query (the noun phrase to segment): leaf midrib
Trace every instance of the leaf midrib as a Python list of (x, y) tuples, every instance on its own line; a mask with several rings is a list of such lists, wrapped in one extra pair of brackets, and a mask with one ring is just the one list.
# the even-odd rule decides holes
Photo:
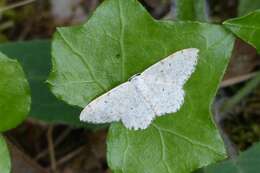
[(122, 0), (118, 0), (119, 9), (120, 25), (120, 38), (119, 43), (120, 43), (121, 59), (122, 57), (121, 64), (122, 62), (121, 67), (121, 81), (124, 81), (125, 79), (125, 53), (124, 40), (125, 30), (125, 26), (123, 13), (121, 1)]
[(231, 27), (235, 27), (249, 29), (260, 30), (260, 26), (247, 25), (241, 24), (237, 24), (226, 22), (224, 24)]

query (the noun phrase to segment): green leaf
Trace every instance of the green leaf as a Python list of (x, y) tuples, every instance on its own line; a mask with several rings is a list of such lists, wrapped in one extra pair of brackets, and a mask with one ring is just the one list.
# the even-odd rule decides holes
[(239, 16), (245, 15), (246, 14), (255, 10), (260, 9), (260, 1), (258, 0), (239, 0), (239, 4), (238, 11)]
[(245, 16), (228, 20), (224, 22), (224, 26), (230, 30), (240, 38), (256, 48), (259, 53), (260, 51), (260, 10), (257, 10)]
[(195, 73), (185, 86), (186, 96), (184, 105), (180, 111), (172, 116), (165, 116), (158, 118), (148, 129), (141, 131), (129, 131), (120, 123), (114, 123), (110, 130), (108, 140), (108, 161), (110, 166), (115, 173), (141, 173), (145, 172), (154, 173), (165, 173), (170, 172), (187, 173), (193, 170), (226, 157), (224, 146), (219, 134), (213, 122), (210, 112), (210, 106), (216, 92), (217, 88), (228, 62), (232, 51), (234, 40), (233, 35), (228, 32), (220, 26), (193, 22), (181, 22), (157, 21), (152, 18), (136, 0), (107, 0), (99, 7), (85, 25), (57, 29), (53, 42), (52, 50), (53, 60), (53, 69), (49, 79), (52, 90), (58, 97), (73, 105), (84, 107), (92, 100), (98, 96), (121, 83), (126, 81), (132, 76), (140, 72), (170, 54), (184, 48), (195, 47), (200, 49), (199, 63)]
[(30, 109), (30, 104), (31, 102), (29, 86), (23, 71), (21, 67), (17, 61), (7, 58), (4, 54), (0, 53), (0, 121), (0, 132), (5, 131), (15, 127), (25, 119)]
[(206, 173), (255, 173), (259, 172), (260, 168), (260, 143), (259, 143), (257, 144), (256, 144), (252, 147), (246, 151), (241, 153), (239, 156), (239, 157), (232, 159), (216, 164), (211, 165), (203, 169), (203, 172)]
[(48, 122), (65, 123), (71, 124), (77, 126), (84, 124), (79, 122), (78, 116), (80, 112), (79, 108), (73, 107), (66, 104), (60, 101), (50, 92), (48, 87), (45, 81), (51, 68), (50, 42), (46, 40), (34, 40), (36, 41), (22, 42), (18, 42), (2, 44), (0, 46), (0, 50), (6, 54), (10, 57), (17, 58), (22, 65), (28, 78), (31, 87), (32, 101), (32, 106), (30, 115), (31, 117), (46, 121)]
[(10, 173), (11, 169), (11, 163), (8, 149), (5, 141), (2, 135), (0, 135), (0, 167), (1, 173)]
[(193, 21), (197, 20), (198, 21), (208, 21), (207, 6), (206, 1), (204, 0), (195, 0), (197, 1), (191, 0), (175, 0), (176, 4), (176, 18), (179, 20), (189, 20)]

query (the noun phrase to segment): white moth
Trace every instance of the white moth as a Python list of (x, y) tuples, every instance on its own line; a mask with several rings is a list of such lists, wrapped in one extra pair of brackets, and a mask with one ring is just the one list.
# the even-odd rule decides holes
[(80, 115), (80, 120), (95, 123), (109, 123), (121, 120), (127, 128), (136, 130), (141, 129), (146, 129), (151, 123), (156, 116), (160, 116), (171, 113), (177, 112), (181, 107), (184, 101), (185, 91), (184, 93), (183, 86), (194, 71), (197, 63), (198, 54), (199, 50), (195, 48), (189, 48), (177, 52), (164, 59), (148, 68), (142, 73), (133, 77), (128, 81), (118, 86), (97, 98), (86, 106)]

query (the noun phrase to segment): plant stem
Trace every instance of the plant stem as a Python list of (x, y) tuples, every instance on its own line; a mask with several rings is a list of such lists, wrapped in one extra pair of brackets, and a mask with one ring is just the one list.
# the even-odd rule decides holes
[(36, 0), (24, 0), (24, 1), (16, 3), (13, 4), (2, 8), (0, 8), (0, 13), (4, 13), (2, 12), (9, 10), (22, 6), (26, 5), (35, 1)]
[(14, 27), (14, 22), (12, 21), (8, 21), (4, 23), (1, 23), (0, 26), (0, 32), (7, 29), (12, 27), (13, 25)]
[(237, 94), (230, 98), (224, 105), (222, 111), (226, 112), (227, 111), (231, 109), (233, 107), (238, 103), (245, 97), (249, 94), (250, 94), (253, 89), (254, 89), (259, 85), (260, 81), (260, 72), (258, 72), (255, 76), (255, 77), (245, 84), (245, 86), (237, 92)]

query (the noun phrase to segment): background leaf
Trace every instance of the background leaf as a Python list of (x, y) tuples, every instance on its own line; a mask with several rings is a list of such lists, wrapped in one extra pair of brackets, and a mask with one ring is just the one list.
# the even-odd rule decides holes
[(11, 163), (8, 149), (5, 141), (2, 135), (0, 135), (0, 167), (1, 173), (9, 173), (11, 170)]
[(225, 158), (225, 150), (221, 139), (214, 124), (210, 113), (209, 106), (213, 99), (219, 82), (229, 60), (234, 40), (233, 36), (220, 26), (191, 22), (175, 22), (157, 21), (152, 18), (136, 0), (123, 1), (119, 0), (107, 0), (99, 7), (86, 24), (79, 26), (63, 28), (59, 28), (54, 38), (52, 50), (53, 60), (53, 69), (49, 79), (52, 90), (58, 97), (71, 104), (83, 107), (96, 97), (128, 79), (133, 75), (140, 72), (170, 54), (178, 50), (190, 47), (200, 48), (200, 60), (196, 71), (185, 87), (186, 94), (185, 103), (181, 110), (173, 116), (166, 116), (159, 118), (147, 129), (143, 131), (130, 131), (126, 129), (119, 123), (113, 124), (109, 132), (108, 147), (108, 162), (114, 172), (135, 173), (147, 172), (152, 173), (176, 172), (181, 173), (187, 173), (193, 170), (221, 159)]
[(7, 58), (4, 54), (0, 53), (0, 120), (1, 118), (0, 125), (0, 132), (5, 131), (15, 127), (25, 119), (30, 109), (30, 105), (31, 101), (30, 96), (29, 86), (23, 71), (20, 65), (17, 61)]
[(260, 9), (260, 1), (258, 0), (239, 0), (239, 5), (238, 10), (239, 16), (245, 15), (246, 14), (255, 10)]
[(239, 157), (225, 161), (221, 163), (211, 165), (203, 169), (203, 172), (206, 173), (255, 173), (259, 172), (260, 168), (260, 144), (258, 144), (260, 143), (256, 144), (252, 147), (246, 151), (241, 153), (239, 156)]
[(197, 1), (191, 0), (175, 0), (176, 6), (176, 18), (179, 20), (202, 21), (208, 21), (207, 6), (206, 1), (204, 0), (195, 0)]
[(77, 126), (84, 124), (79, 122), (78, 116), (80, 112), (79, 108), (74, 107), (70, 106), (65, 103), (60, 101), (50, 92), (48, 87), (45, 81), (51, 68), (50, 42), (46, 40), (34, 40), (36, 41), (22, 42), (8, 43), (0, 45), (0, 50), (9, 56), (13, 58), (17, 58), (23, 67), (28, 78), (31, 87), (32, 101), (32, 106), (30, 114), (31, 117), (46, 121), (48, 122), (65, 123), (71, 124)]
[(258, 52), (260, 52), (260, 39), (259, 41), (260, 35), (260, 9), (242, 17), (231, 19), (224, 22), (225, 27), (226, 27), (243, 40), (245, 41), (257, 49)]

